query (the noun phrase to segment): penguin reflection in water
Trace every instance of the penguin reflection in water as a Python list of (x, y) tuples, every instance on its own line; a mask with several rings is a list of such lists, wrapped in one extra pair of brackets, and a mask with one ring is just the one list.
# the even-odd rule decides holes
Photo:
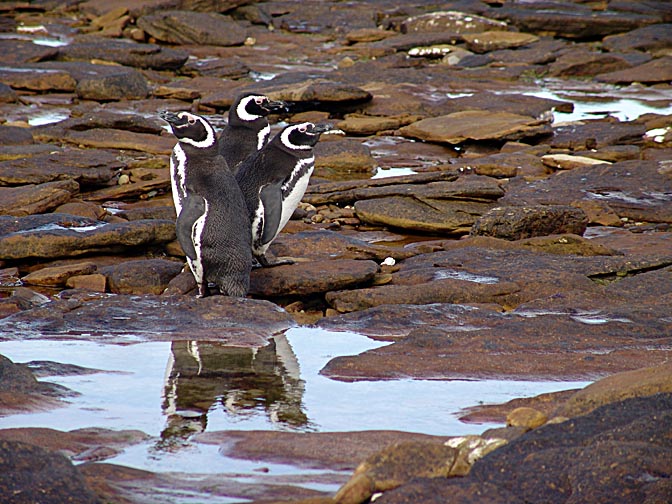
[(175, 113), (164, 111), (159, 116), (169, 124), (178, 141), (173, 150), (170, 161), (173, 197), (177, 213), (176, 230), (178, 240), (186, 255), (188, 263), (198, 286), (199, 298), (209, 295), (209, 283), (213, 283), (223, 295), (244, 297), (249, 289), (249, 276), (252, 264), (250, 223), (244, 198), (231, 171), (218, 151), (215, 129), (205, 118), (186, 112)]
[(343, 133), (326, 124), (318, 125), (308, 122), (304, 122), (287, 126), (274, 136), (272, 140), (257, 152), (249, 156), (239, 167), (236, 178), (246, 200), (252, 223), (252, 253), (262, 267), (293, 263), (289, 260), (272, 262), (265, 256), (270, 245), (287, 223), (304, 195), (314, 167), (314, 159), (313, 148), (323, 133)]
[(269, 114), (280, 112), (287, 109), (285, 102), (279, 101), (271, 101), (267, 96), (252, 92), (246, 92), (237, 96), (230, 108), (228, 116), (228, 123), (222, 128), (218, 140), (219, 151), (226, 160), (229, 166), (235, 174), (240, 163), (251, 154), (259, 150), (267, 143), (272, 129), (267, 118)]

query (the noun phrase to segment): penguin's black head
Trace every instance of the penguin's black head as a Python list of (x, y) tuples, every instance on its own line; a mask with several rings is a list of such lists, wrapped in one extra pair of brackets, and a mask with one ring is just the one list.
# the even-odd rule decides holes
[(286, 103), (282, 101), (271, 101), (267, 96), (255, 93), (245, 93), (236, 99), (231, 108), (229, 120), (236, 118), (243, 122), (252, 122), (263, 117), (265, 117), (272, 113), (279, 112), (287, 109)]
[(312, 148), (319, 140), (321, 134), (333, 131), (336, 132), (341, 130), (334, 130), (333, 126), (328, 124), (320, 124), (316, 125), (310, 122), (304, 122), (287, 126), (279, 134), (280, 140), (284, 147), (293, 150), (307, 150)]
[(205, 118), (186, 112), (181, 112), (175, 113), (167, 111), (163, 111), (158, 114), (162, 119), (168, 122), (174, 135), (177, 137), (180, 142), (186, 143), (198, 148), (209, 148), (216, 144), (216, 137), (215, 130)]

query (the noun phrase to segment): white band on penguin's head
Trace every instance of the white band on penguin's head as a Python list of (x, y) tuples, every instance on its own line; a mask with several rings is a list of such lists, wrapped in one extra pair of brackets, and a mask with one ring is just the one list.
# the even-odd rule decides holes
[(236, 108), (236, 113), (239, 118), (243, 121), (249, 121), (251, 122), (262, 117), (261, 115), (251, 114), (246, 110), (248, 104), (253, 101), (263, 100), (264, 97), (255, 95), (251, 95), (246, 97), (241, 100)]
[(207, 134), (204, 140), (199, 141), (186, 137), (182, 137), (178, 139), (180, 142), (189, 144), (197, 148), (207, 148), (213, 146), (216, 142), (216, 134), (214, 128), (206, 121), (201, 117), (185, 112), (181, 112), (177, 115), (181, 117), (186, 117), (188, 121), (185, 125), (177, 126), (178, 129), (187, 128), (198, 122), (202, 124)]
[(290, 149), (297, 150), (308, 150), (313, 149), (311, 145), (296, 144), (292, 143), (289, 137), (294, 131), (299, 131), (304, 134), (309, 135), (315, 135), (307, 130), (315, 125), (309, 122), (305, 122), (289, 126), (282, 131), (281, 136), (281, 141), (283, 145)]

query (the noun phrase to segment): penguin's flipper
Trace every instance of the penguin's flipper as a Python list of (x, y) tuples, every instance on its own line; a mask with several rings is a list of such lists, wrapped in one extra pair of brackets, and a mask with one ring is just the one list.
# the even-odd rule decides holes
[(267, 184), (260, 189), (259, 195), (263, 204), (264, 212), (264, 224), (261, 239), (262, 244), (270, 243), (275, 237), (280, 230), (278, 229), (280, 225), (282, 214), (282, 193), (280, 184)]
[(176, 232), (178, 240), (185, 253), (190, 259), (195, 260), (197, 256), (192, 237), (192, 232), (193, 226), (197, 219), (201, 217), (205, 211), (205, 199), (198, 194), (189, 193), (183, 201), (183, 207), (176, 221)]

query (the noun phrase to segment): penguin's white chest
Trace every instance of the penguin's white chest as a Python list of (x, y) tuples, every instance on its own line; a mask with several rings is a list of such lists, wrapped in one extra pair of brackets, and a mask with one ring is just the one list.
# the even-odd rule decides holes
[(181, 214), (182, 206), (182, 202), (186, 195), (186, 170), (187, 158), (185, 152), (178, 143), (174, 148), (170, 159), (171, 179), (171, 187), (173, 200), (177, 215)]
[(304, 195), (314, 168), (314, 157), (310, 157), (298, 161), (292, 173), (282, 187), (282, 212), (278, 232), (283, 229), (291, 217)]

